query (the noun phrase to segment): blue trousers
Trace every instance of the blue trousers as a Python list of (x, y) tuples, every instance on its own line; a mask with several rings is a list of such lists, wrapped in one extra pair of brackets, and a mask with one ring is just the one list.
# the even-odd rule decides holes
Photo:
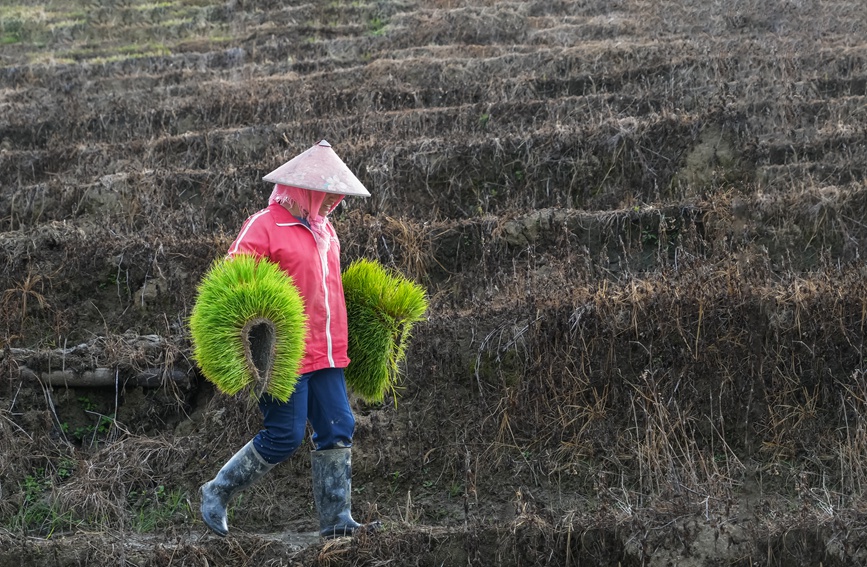
[(290, 457), (303, 442), (308, 419), (314, 431), (312, 438), (314, 449), (319, 450), (351, 446), (355, 425), (355, 419), (348, 402), (343, 368), (327, 368), (301, 375), (291, 396), (286, 402), (281, 402), (266, 394), (258, 401), (263, 417), (263, 429), (253, 438), (254, 446), (264, 460), (271, 464), (276, 464)]

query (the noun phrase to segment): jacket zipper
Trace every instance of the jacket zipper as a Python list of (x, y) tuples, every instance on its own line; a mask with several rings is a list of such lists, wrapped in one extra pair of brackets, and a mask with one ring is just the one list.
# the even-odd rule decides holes
[(331, 315), (329, 293), (327, 285), (328, 270), (327, 257), (327, 251), (320, 251), (317, 244), (317, 250), (323, 269), (323, 278), (322, 278), (326, 309), (326, 329), (327, 351), (329, 363), (330, 367), (335, 367), (333, 356), (333, 352), (331, 330)]

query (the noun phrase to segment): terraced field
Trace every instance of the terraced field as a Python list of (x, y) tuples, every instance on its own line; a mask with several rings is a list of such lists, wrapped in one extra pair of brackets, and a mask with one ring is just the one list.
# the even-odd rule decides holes
[[(867, 212), (867, 12), (857, 0), (584, 0), (168, 1), (8, 0), (0, 12), (0, 565), (149, 565), (860, 565), (867, 562), (867, 365), (865, 361)], [(354, 515), (384, 521), (382, 532), (324, 543), (317, 539), (306, 448), (245, 494), (232, 512), (230, 538), (211, 537), (198, 517), (197, 487), (259, 428), (258, 413), (243, 400), (219, 396), (191, 362), (186, 323), (204, 270), (224, 253), (244, 219), (263, 206), (271, 189), (260, 177), (321, 139), (327, 139), (374, 196), (346, 203), (334, 216), (345, 259), (375, 258), (424, 283), (431, 295), (430, 319), (416, 328), (399, 397), (373, 407), (355, 399)]]

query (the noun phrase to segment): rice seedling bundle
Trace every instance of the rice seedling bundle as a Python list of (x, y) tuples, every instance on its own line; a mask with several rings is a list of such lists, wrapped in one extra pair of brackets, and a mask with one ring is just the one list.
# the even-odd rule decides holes
[(405, 356), (413, 325), (423, 318), (428, 306), (426, 291), (418, 284), (409, 280), (395, 270), (388, 270), (376, 261), (358, 259), (344, 270), (342, 277), (348, 316), (349, 344), (348, 354), (351, 361), (345, 372), (347, 384), (361, 398), (370, 403), (381, 402), (388, 391), (394, 391), (400, 374), (398, 366)]
[(193, 345), (193, 357), (205, 377), (222, 392), (233, 395), (247, 388), (256, 399), (265, 392), (282, 401), (288, 400), (294, 390), (305, 348), (306, 324), (303, 299), (289, 276), (272, 261), (248, 255), (241, 255), (215, 261), (198, 286), (196, 301), (188, 321)]

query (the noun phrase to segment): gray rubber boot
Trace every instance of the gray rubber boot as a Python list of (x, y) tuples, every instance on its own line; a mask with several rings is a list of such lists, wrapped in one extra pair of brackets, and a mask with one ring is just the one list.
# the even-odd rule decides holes
[(202, 485), (200, 489), (201, 503), (201, 515), (206, 525), (216, 534), (222, 537), (226, 536), (228, 532), (227, 517), (227, 505), (236, 494), (252, 485), (274, 467), (263, 459), (250, 441), (223, 466), (214, 479)]
[(342, 536), (350, 536), (362, 526), (351, 518), (351, 448), (336, 448), (311, 452), (311, 457), (314, 498), (320, 521), (320, 537), (331, 538)]

